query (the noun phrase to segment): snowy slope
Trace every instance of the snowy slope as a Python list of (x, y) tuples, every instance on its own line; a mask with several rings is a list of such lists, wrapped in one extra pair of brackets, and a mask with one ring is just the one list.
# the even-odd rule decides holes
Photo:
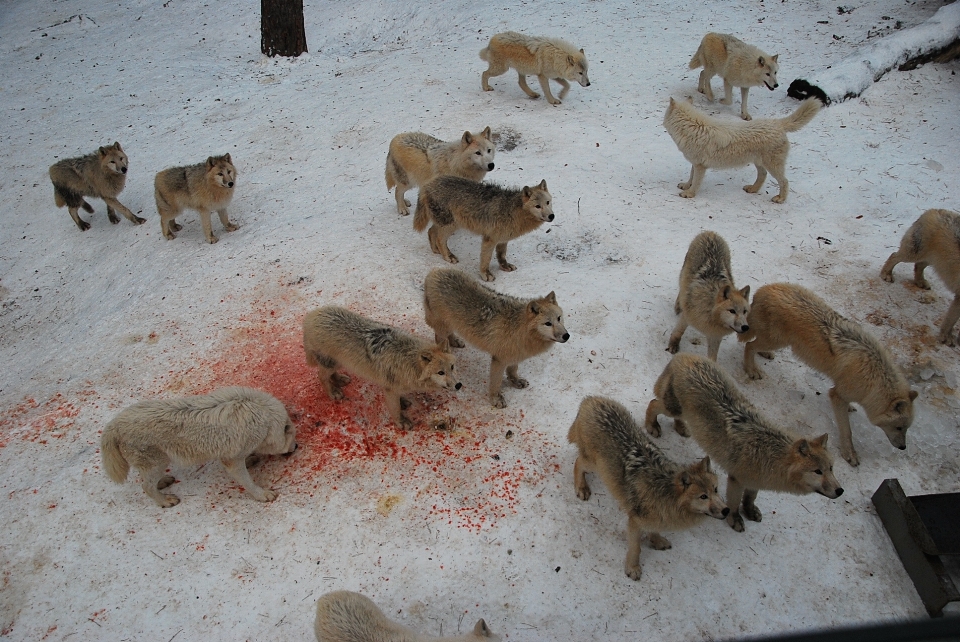
[[(676, 188), (690, 168), (660, 125), (668, 97), (694, 94), (698, 106), (732, 119), (740, 106), (706, 105), (686, 64), (705, 31), (730, 32), (779, 56), (784, 89), (750, 93), (754, 117), (780, 116), (794, 109), (784, 84), (852, 54), (892, 17), (909, 27), (930, 18), (939, 3), (866, 2), (839, 16), (835, 4), (710, 0), (684, 9), (662, 2), (478, 3), (450, 0), (419, 6), (381, 1), (307, 3), (308, 54), (294, 61), (264, 60), (259, 53), (259, 15), (251, 3), (20, 1), (0, 7), (0, 139), (7, 151), (0, 162), (0, 466), (2, 477), (0, 633), (16, 640), (311, 639), (313, 602), (326, 590), (362, 590), (398, 620), (430, 634), (470, 629), (479, 616), (509, 640), (696, 640), (925, 615), (869, 500), (883, 478), (898, 477), (909, 494), (960, 490), (957, 351), (935, 344), (937, 325), (952, 297), (934, 277), (931, 294), (908, 285), (909, 265), (897, 268), (893, 286), (878, 279), (879, 268), (909, 224), (927, 207), (960, 208), (952, 188), (960, 172), (957, 62), (889, 74), (856, 99), (829, 108), (791, 138), (790, 199), (776, 206), (772, 179), (757, 196), (742, 192), (753, 168), (709, 172), (696, 200), (681, 199)], [(574, 451), (564, 438), (582, 395), (612, 395), (641, 416), (664, 364), (680, 265), (689, 240), (703, 228), (718, 231), (730, 243), (738, 286), (787, 280), (807, 285), (886, 342), (920, 394), (907, 452), (895, 451), (860, 411), (851, 416), (861, 467), (837, 461), (842, 499), (759, 494), (764, 520), (739, 535), (718, 521), (670, 536), (672, 551), (643, 550), (643, 578), (635, 584), (622, 574), (626, 520), (599, 481), (589, 504), (578, 501), (571, 485)], [(402, 433), (391, 424), (375, 387), (351, 383), (346, 403), (330, 404), (303, 361), (299, 322), (305, 310), (337, 303), (428, 336), (421, 312), (421, 282), (428, 269), (444, 264), (396, 210), (382, 180), (386, 146), (396, 132), (422, 130), (449, 139), (488, 125), (516, 143), (487, 178), (515, 186), (548, 180), (557, 220), (509, 245), (516, 273), (496, 272), (495, 288), (524, 297), (556, 291), (572, 341), (520, 366), (531, 388), (506, 391), (508, 409), (495, 411), (486, 401), (487, 357), (468, 347), (458, 356), (464, 391), (417, 397), (413, 417), (455, 416), (455, 431)], [(259, 386), (282, 398), (298, 421), (300, 451), (254, 469), (253, 477), (282, 495), (266, 507), (246, 498), (217, 465), (175, 469), (181, 505), (161, 512), (133, 479), (116, 486), (100, 471), (99, 431), (118, 409), (141, 398), (199, 393), (228, 383)], [(575, 86), (559, 108), (524, 97), (512, 73), (493, 79), (494, 92), (481, 92), (479, 51), (493, 33), (510, 29), (563, 37), (586, 49), (592, 87)], [(207, 246), (196, 213), (186, 214), (178, 240), (163, 241), (151, 191), (155, 171), (230, 151), (240, 174), (230, 217), (242, 227)], [(85, 234), (53, 202), (48, 165), (120, 140), (132, 164), (122, 202), (148, 222), (108, 224), (101, 200)], [(742, 374), (738, 347), (727, 338), (719, 360), (760, 408), (792, 430), (836, 437), (825, 378), (782, 353), (755, 384)], [(450, 243), (471, 275), (479, 261), (479, 239), (460, 231)], [(695, 444), (668, 430), (659, 443), (677, 461), (702, 456)], [(680, 349), (704, 353), (705, 346), (690, 329)]]

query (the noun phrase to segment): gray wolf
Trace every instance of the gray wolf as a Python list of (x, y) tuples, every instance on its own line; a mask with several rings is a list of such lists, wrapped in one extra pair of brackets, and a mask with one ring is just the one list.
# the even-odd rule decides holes
[(853, 445), (848, 414), (852, 402), (860, 404), (864, 409), (870, 422), (881, 428), (893, 446), (902, 450), (906, 449), (906, 432), (913, 420), (913, 401), (917, 396), (887, 350), (858, 324), (841, 316), (811, 291), (798, 285), (779, 283), (762, 286), (755, 293), (748, 318), (749, 330), (738, 337), (744, 343), (744, 369), (751, 379), (762, 379), (762, 373), (755, 363), (754, 353), (772, 359), (772, 351), (789, 346), (801, 361), (830, 377), (835, 385), (828, 391), (839, 431), (841, 455), (854, 467), (860, 463)]
[(222, 156), (210, 156), (205, 162), (194, 165), (168, 168), (158, 173), (155, 178), (155, 199), (160, 216), (162, 233), (169, 240), (176, 238), (176, 232), (183, 228), (175, 220), (185, 208), (195, 209), (199, 212), (206, 240), (212, 244), (220, 240), (213, 234), (211, 222), (211, 211), (216, 210), (225, 231), (235, 231), (239, 227), (228, 220), (227, 206), (233, 197), (236, 178), (236, 171), (229, 153)]
[(395, 197), (399, 214), (404, 216), (409, 214), (410, 201), (404, 198), (405, 191), (413, 187), (422, 185), (438, 175), (452, 175), (479, 182), (494, 168), (495, 147), (493, 143), (491, 130), (488, 125), (479, 135), (466, 131), (459, 141), (446, 142), (421, 132), (400, 133), (390, 141), (385, 171), (385, 178), (388, 191), (396, 186)]
[(737, 388), (732, 379), (714, 362), (686, 353), (674, 356), (654, 385), (655, 398), (647, 406), (645, 428), (656, 437), (662, 433), (656, 416), (663, 414), (673, 418), (675, 430), (684, 437), (691, 433), (702, 449), (728, 473), (726, 501), (731, 510), (726, 522), (737, 532), (744, 531), (744, 525), (739, 509), (742, 501), (743, 513), (750, 520), (760, 522), (762, 515), (755, 505), (756, 492), (763, 490), (801, 494), (816, 492), (834, 500), (843, 493), (833, 473), (833, 458), (826, 447), (827, 433), (815, 439), (799, 437), (774, 425), (757, 411)]
[(679, 342), (689, 324), (708, 337), (708, 357), (716, 362), (720, 344), (723, 337), (731, 332), (742, 333), (748, 329), (747, 320), (750, 286), (736, 291), (732, 275), (729, 247), (721, 236), (706, 230), (693, 239), (685, 257), (680, 276), (680, 290), (675, 303), (675, 311), (679, 318), (669, 340), (667, 351), (675, 354), (679, 349)]
[(465, 642), (478, 641), (500, 642), (500, 636), (493, 634), (483, 619), (479, 620), (470, 634), (440, 637), (421, 635), (409, 628), (389, 620), (373, 601), (358, 593), (347, 591), (334, 591), (321, 596), (317, 602), (314, 629), (317, 642)]
[(592, 472), (597, 474), (628, 516), (628, 549), (624, 564), (625, 573), (633, 580), (639, 580), (641, 575), (639, 559), (642, 533), (648, 530), (651, 547), (658, 550), (671, 549), (671, 543), (658, 532), (662, 530), (678, 530), (692, 527), (706, 515), (719, 519), (727, 517), (730, 511), (717, 492), (717, 476), (711, 470), (709, 456), (694, 464), (683, 466), (668, 459), (649, 439), (625, 407), (611, 399), (589, 395), (581, 403), (576, 417), (568, 432), (568, 441), (578, 446), (579, 454), (574, 467), (574, 485), (579, 499), (586, 501), (592, 494), (584, 474)]
[(772, 91), (777, 89), (778, 55), (770, 56), (754, 46), (748, 45), (730, 34), (710, 33), (705, 35), (689, 64), (689, 69), (704, 68), (699, 77), (698, 91), (704, 94), (711, 103), (715, 99), (711, 86), (712, 76), (720, 75), (724, 82), (725, 97), (719, 101), (726, 105), (732, 105), (732, 90), (734, 86), (741, 88), (741, 117), (745, 120), (752, 120), (747, 108), (749, 88), (753, 86), (765, 86)]
[(139, 225), (144, 223), (145, 219), (137, 216), (117, 200), (117, 196), (124, 189), (128, 165), (128, 158), (117, 141), (112, 145), (99, 147), (96, 152), (85, 156), (58, 161), (48, 169), (54, 188), (55, 203), (57, 207), (67, 206), (70, 215), (80, 230), (84, 231), (90, 229), (90, 224), (79, 217), (78, 211), (81, 207), (89, 213), (93, 213), (93, 208), (83, 197), (96, 197), (105, 201), (110, 222), (114, 224), (120, 222), (115, 211), (119, 211), (129, 220)]
[(424, 285), (424, 306), (426, 322), (434, 329), (437, 343), (447, 342), (451, 347), (463, 347), (464, 343), (458, 338), (457, 333), (469, 343), (491, 355), (490, 376), (488, 391), (489, 400), (497, 408), (507, 407), (500, 388), (505, 370), (509, 384), (517, 388), (526, 388), (530, 383), (518, 375), (518, 363), (546, 351), (556, 343), (564, 343), (570, 338), (563, 324), (563, 314), (553, 291), (541, 298), (521, 299), (496, 292), (458, 270), (450, 268), (436, 268), (427, 275)]
[(949, 346), (955, 346), (960, 338), (954, 339), (952, 330), (960, 316), (960, 214), (944, 209), (930, 209), (923, 213), (904, 234), (899, 250), (892, 253), (881, 269), (881, 279), (893, 283), (892, 269), (900, 262), (914, 262), (914, 283), (918, 288), (931, 289), (923, 274), (927, 266), (931, 266), (946, 286), (954, 295), (954, 299), (940, 323), (939, 341)]
[(789, 149), (786, 133), (797, 131), (810, 122), (820, 109), (821, 103), (813, 98), (805, 100), (790, 116), (779, 119), (761, 119), (745, 123), (719, 120), (699, 111), (688, 102), (671, 99), (664, 120), (664, 126), (684, 156), (692, 165), (689, 181), (678, 185), (681, 190), (680, 196), (694, 198), (708, 168), (738, 167), (753, 163), (757, 169), (756, 182), (743, 188), (747, 193), (756, 193), (762, 186), (769, 172), (777, 180), (780, 192), (770, 200), (782, 204), (788, 196), (788, 182), (785, 175), (785, 165)]
[(100, 439), (104, 470), (114, 482), (124, 483), (131, 465), (141, 474), (143, 490), (162, 508), (174, 506), (180, 502), (178, 496), (159, 492), (176, 481), (163, 473), (171, 462), (182, 465), (193, 465), (220, 459), (228, 474), (255, 500), (263, 502), (276, 500), (278, 492), (259, 487), (250, 476), (245, 462), (253, 455), (269, 455), (291, 453), (296, 449), (296, 430), (282, 403), (268, 393), (244, 387), (226, 387), (208, 394), (174, 399), (141, 401), (123, 410), (107, 424)]
[[(570, 89), (569, 80), (576, 81), (583, 87), (590, 86), (587, 60), (583, 49), (577, 50), (575, 46), (561, 39), (529, 36), (514, 32), (503, 32), (492, 37), (487, 47), (479, 51), (480, 58), (489, 64), (488, 68), (482, 75), (482, 89), (490, 92), (489, 78), (505, 74), (511, 67), (517, 71), (519, 85), (526, 94), (534, 99), (540, 96), (527, 86), (526, 75), (536, 75), (548, 102), (553, 105), (559, 105)], [(549, 79), (556, 80), (562, 87), (558, 100), (552, 95), (549, 85)]]
[(437, 345), (394, 327), (371, 320), (341, 307), (328, 306), (308, 312), (303, 321), (303, 338), (307, 364), (318, 369), (319, 379), (330, 398), (336, 400), (343, 399), (342, 387), (350, 382), (351, 377), (335, 372), (339, 366), (384, 388), (386, 401), (393, 421), (406, 431), (414, 425), (401, 411), (410, 405), (401, 395), (411, 392), (442, 389), (459, 390), (462, 386), (454, 373), (455, 359), (447, 345)]
[(460, 260), (448, 249), (447, 240), (460, 227), (482, 236), (480, 259), (481, 278), (486, 281), (496, 280), (488, 268), (495, 248), (498, 262), (502, 271), (512, 271), (517, 268), (506, 260), (507, 242), (554, 220), (551, 197), (544, 179), (538, 186), (517, 189), (505, 188), (495, 184), (479, 183), (453, 176), (439, 176), (420, 188), (413, 228), (421, 233), (429, 221), (434, 221), (428, 232), (431, 249), (450, 263), (456, 264)]

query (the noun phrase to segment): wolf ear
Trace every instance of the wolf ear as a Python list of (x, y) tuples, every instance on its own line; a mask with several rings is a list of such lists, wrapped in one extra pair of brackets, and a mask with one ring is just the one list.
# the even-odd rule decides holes
[(473, 630), (473, 634), (480, 637), (491, 637), (492, 633), (489, 628), (485, 621), (481, 617), (476, 624)]
[(539, 189), (546, 191), (548, 191), (547, 186), (545, 179), (543, 179), (539, 185), (538, 184)]
[(804, 456), (809, 455), (810, 448), (810, 444), (808, 440), (804, 438), (802, 438), (796, 441), (795, 443), (798, 453)]
[(113, 148), (117, 150), (118, 151), (123, 151), (121, 147), (119, 142), (115, 141), (114, 145), (113, 143)]
[(558, 303), (557, 302), (554, 290), (553, 292), (552, 290), (549, 294), (544, 297), (544, 301), (545, 300), (550, 303), (555, 305)]
[(568, 55), (568, 63), (570, 66), (574, 66), (576, 63), (576, 61), (572, 55)]
[(433, 360), (433, 356), (430, 350), (425, 350), (420, 353), (420, 357), (423, 365), (429, 364)]
[(232, 160), (230, 154), (228, 153), (223, 156), (223, 160), (224, 160), (227, 162), (232, 164)]
[(766, 63), (765, 64), (765, 60), (763, 56), (760, 56), (758, 60), (758, 63), (760, 67), (764, 67)]
[(909, 393), (909, 397), (911, 401), (916, 399), (919, 393), (915, 390), (911, 389)]
[(529, 313), (534, 316), (538, 315), (540, 312), (540, 307), (536, 301), (531, 301), (527, 307)]
[(438, 346), (442, 352), (450, 353), (451, 352), (450, 348), (449, 339), (445, 337), (438, 345)]
[(711, 464), (709, 456), (705, 456), (696, 466), (703, 471), (710, 472), (711, 470), (710, 464)]
[(488, 126), (482, 131), (481, 135), (485, 138), (490, 139), (492, 134), (490, 126)]
[(670, 96), (669, 101), (669, 106), (671, 107), (675, 106), (676, 102), (674, 98)]
[(685, 470), (680, 473), (679, 478), (680, 483), (686, 488), (690, 486), (692, 482), (691, 477), (688, 471)]
[(210, 156), (207, 160), (206, 165), (208, 169), (213, 168), (216, 164), (217, 161), (214, 157)]
[(902, 400), (896, 401), (893, 405), (893, 411), (898, 415), (903, 415), (907, 409), (908, 403), (906, 400)]
[(473, 141), (473, 136), (470, 131), (465, 131), (462, 137), (462, 142), (464, 145), (468, 145), (472, 143)]
[(741, 289), (739, 292), (743, 297), (749, 301), (750, 287), (749, 285)]
[(584, 49), (582, 48), (578, 51), (582, 54), (585, 54)]
[(524, 186), (522, 192), (522, 194), (524, 199), (529, 199), (532, 193), (531, 188), (527, 186)]
[(98, 153), (101, 158), (107, 155), (108, 151), (106, 147), (101, 146), (98, 150)]
[(731, 287), (727, 284), (720, 293), (719, 300), (729, 300), (730, 296)]
[(777, 62), (779, 54), (772, 56), (771, 60), (774, 62)]
[(828, 437), (828, 433), (824, 433), (824, 434), (818, 437), (812, 442), (815, 446), (820, 447), (825, 447), (827, 443)]

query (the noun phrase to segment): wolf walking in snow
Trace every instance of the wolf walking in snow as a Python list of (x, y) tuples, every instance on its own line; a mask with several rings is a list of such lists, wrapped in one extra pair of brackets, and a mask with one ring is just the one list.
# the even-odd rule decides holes
[[(530, 98), (538, 98), (539, 94), (530, 89), (526, 81), (526, 75), (536, 75), (549, 104), (559, 105), (568, 93), (570, 86), (568, 81), (575, 81), (584, 87), (590, 86), (587, 60), (583, 49), (577, 50), (575, 46), (560, 39), (529, 36), (515, 32), (503, 32), (492, 37), (487, 47), (480, 51), (480, 58), (489, 63), (488, 69), (482, 73), (482, 89), (490, 92), (489, 78), (505, 74), (511, 67), (517, 71), (519, 86)], [(562, 88), (558, 99), (552, 95), (549, 85), (550, 78), (559, 83)]]
[(770, 56), (754, 46), (749, 45), (729, 34), (711, 33), (705, 35), (689, 64), (690, 69), (703, 68), (698, 80), (698, 91), (704, 94), (711, 103), (715, 99), (711, 86), (712, 76), (720, 75), (724, 82), (725, 97), (719, 101), (726, 105), (732, 105), (732, 87), (741, 87), (741, 117), (745, 120), (751, 120), (747, 105), (749, 88), (753, 86), (765, 86), (772, 91), (777, 89), (778, 55)]
[(185, 208), (195, 209), (199, 212), (206, 241), (212, 244), (220, 240), (212, 233), (211, 212), (216, 209), (225, 231), (230, 232), (239, 228), (228, 220), (227, 206), (233, 197), (236, 178), (236, 171), (229, 153), (222, 156), (211, 156), (205, 162), (194, 165), (168, 168), (158, 173), (155, 178), (155, 199), (161, 222), (161, 229), (165, 238), (169, 240), (176, 238), (176, 232), (183, 228), (175, 220)]

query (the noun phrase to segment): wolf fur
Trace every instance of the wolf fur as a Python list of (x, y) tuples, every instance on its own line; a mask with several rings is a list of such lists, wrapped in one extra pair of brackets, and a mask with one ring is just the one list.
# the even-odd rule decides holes
[(944, 209), (930, 209), (923, 213), (904, 234), (898, 251), (892, 253), (881, 269), (880, 277), (889, 283), (894, 281), (892, 270), (899, 262), (914, 262), (914, 283), (918, 288), (931, 289), (924, 277), (924, 270), (930, 266), (954, 295), (954, 299), (940, 323), (939, 341), (949, 346), (955, 346), (960, 340), (960, 334), (955, 341), (952, 331), (960, 316), (960, 214)]
[(342, 387), (350, 383), (350, 377), (335, 372), (339, 366), (384, 388), (386, 401), (393, 421), (403, 429), (410, 429), (414, 425), (402, 412), (410, 403), (401, 396), (410, 392), (442, 389), (459, 390), (462, 386), (454, 373), (455, 359), (447, 345), (437, 345), (394, 327), (374, 321), (340, 307), (328, 306), (311, 311), (305, 317), (303, 323), (304, 333), (303, 338), (307, 364), (319, 369), (319, 379), (331, 399), (338, 400), (343, 398)]
[(161, 222), (161, 229), (165, 238), (169, 240), (176, 238), (176, 232), (183, 228), (175, 220), (185, 208), (195, 209), (199, 212), (206, 241), (212, 244), (220, 240), (213, 234), (211, 222), (211, 211), (216, 210), (225, 231), (235, 231), (239, 227), (229, 221), (227, 207), (233, 197), (236, 178), (236, 171), (229, 153), (222, 156), (210, 156), (205, 162), (194, 165), (168, 168), (158, 173), (155, 178), (155, 199)]
[(732, 90), (735, 86), (741, 88), (741, 117), (745, 120), (752, 120), (747, 107), (749, 88), (755, 86), (765, 86), (772, 91), (777, 89), (778, 55), (770, 56), (756, 47), (749, 45), (729, 34), (720, 34), (711, 32), (705, 35), (689, 64), (690, 69), (703, 68), (698, 80), (698, 91), (704, 94), (711, 103), (715, 99), (711, 86), (712, 76), (720, 75), (724, 82), (725, 97), (719, 101), (726, 105), (732, 105)]
[(268, 393), (245, 387), (226, 387), (208, 394), (174, 399), (141, 401), (123, 410), (106, 425), (101, 438), (101, 451), (104, 469), (113, 482), (124, 483), (132, 465), (140, 472), (143, 490), (162, 508), (174, 506), (180, 502), (178, 496), (159, 492), (176, 481), (163, 473), (172, 462), (182, 465), (194, 465), (217, 459), (221, 461), (230, 477), (244, 488), (247, 494), (261, 502), (273, 501), (278, 495), (276, 491), (263, 489), (251, 480), (245, 461), (252, 455), (267, 455), (291, 453), (296, 449), (296, 430), (282, 403)]
[(755, 505), (756, 492), (763, 490), (801, 494), (815, 492), (833, 499), (844, 493), (833, 473), (833, 458), (826, 446), (827, 433), (815, 439), (799, 437), (775, 425), (761, 415), (739, 391), (731, 378), (713, 362), (691, 354), (677, 354), (669, 363), (654, 385), (655, 398), (647, 406), (645, 428), (656, 437), (662, 433), (656, 416), (663, 414), (673, 418), (675, 430), (684, 437), (691, 433), (702, 449), (728, 473), (726, 502), (731, 511), (727, 518), (728, 524), (739, 532), (745, 529), (739, 510), (742, 501), (743, 513), (749, 520), (760, 522), (762, 515)]
[(112, 145), (99, 147), (97, 151), (85, 156), (61, 160), (49, 167), (49, 174), (54, 187), (55, 204), (59, 208), (67, 205), (70, 216), (81, 231), (90, 229), (90, 223), (82, 219), (77, 212), (82, 208), (89, 213), (93, 213), (93, 208), (83, 197), (94, 197), (102, 199), (107, 205), (108, 218), (112, 224), (119, 223), (116, 210), (129, 220), (139, 225), (144, 223), (146, 219), (137, 216), (117, 200), (117, 196), (124, 189), (129, 160), (118, 141)]
[(407, 627), (389, 620), (373, 601), (358, 593), (347, 591), (334, 591), (321, 596), (317, 602), (314, 629), (317, 642), (467, 642), (478, 641), (499, 642), (500, 636), (493, 634), (483, 619), (478, 620), (472, 632), (464, 635), (437, 637), (419, 634)]
[(684, 156), (692, 165), (689, 181), (678, 185), (681, 190), (680, 195), (686, 198), (696, 197), (707, 168), (738, 167), (753, 163), (757, 169), (757, 180), (743, 188), (747, 193), (756, 193), (762, 186), (769, 172), (778, 181), (779, 193), (770, 200), (782, 204), (787, 198), (789, 186), (785, 173), (785, 165), (789, 149), (786, 133), (797, 131), (810, 122), (820, 109), (820, 101), (812, 98), (806, 100), (788, 117), (777, 119), (761, 119), (745, 123), (724, 121), (708, 116), (686, 101), (671, 99), (664, 120), (664, 126)]
[(639, 580), (641, 575), (639, 559), (643, 531), (649, 532), (650, 546), (659, 551), (671, 548), (670, 542), (658, 533), (663, 530), (678, 530), (691, 527), (707, 515), (721, 520), (731, 512), (717, 492), (717, 475), (711, 471), (709, 456), (697, 463), (683, 466), (668, 459), (649, 439), (625, 407), (612, 399), (589, 395), (581, 403), (576, 418), (568, 431), (568, 441), (577, 445), (579, 452), (574, 468), (574, 484), (578, 497), (586, 502), (592, 494), (584, 474), (592, 472), (597, 474), (628, 516), (628, 549), (624, 564), (625, 573), (633, 580)]
[(403, 196), (408, 189), (425, 183), (438, 175), (452, 175), (479, 182), (484, 178), (487, 172), (494, 169), (495, 146), (492, 141), (491, 129), (488, 125), (479, 135), (466, 131), (459, 141), (446, 142), (421, 132), (400, 133), (391, 140), (386, 163), (385, 176), (388, 191), (396, 186), (395, 197), (399, 214), (408, 216), (411, 203)]
[(841, 455), (854, 467), (860, 463), (853, 445), (848, 414), (854, 401), (863, 407), (870, 422), (881, 428), (892, 445), (902, 450), (906, 449), (906, 432), (913, 420), (913, 401), (917, 396), (887, 350), (858, 324), (841, 316), (811, 291), (798, 285), (779, 283), (762, 286), (755, 293), (748, 318), (749, 330), (738, 337), (744, 343), (744, 369), (751, 379), (762, 379), (762, 373), (755, 363), (755, 353), (772, 359), (772, 351), (789, 346), (801, 361), (830, 377), (835, 385), (828, 393), (839, 431)]
[(685, 257), (680, 276), (680, 291), (676, 300), (674, 309), (679, 318), (669, 340), (667, 351), (675, 354), (679, 349), (680, 340), (689, 324), (708, 337), (708, 357), (716, 362), (722, 337), (732, 332), (741, 333), (747, 330), (747, 314), (749, 310), (749, 286), (736, 290), (732, 275), (729, 247), (722, 237), (712, 231), (704, 231), (694, 238)]
[[(492, 37), (487, 47), (481, 50), (479, 54), (481, 59), (488, 62), (488, 69), (482, 73), (482, 87), (484, 91), (493, 91), (488, 82), (491, 77), (502, 75), (512, 68), (517, 71), (519, 86), (530, 97), (536, 99), (539, 95), (528, 87), (525, 75), (536, 75), (549, 104), (559, 105), (570, 89), (569, 81), (575, 81), (584, 87), (590, 86), (587, 60), (583, 49), (577, 50), (575, 46), (561, 39), (529, 36), (514, 32), (503, 32)], [(549, 79), (555, 80), (563, 87), (557, 99), (552, 95), (549, 85)]]
[(450, 263), (456, 264), (460, 260), (448, 249), (447, 240), (460, 227), (482, 236), (480, 259), (481, 279), (492, 282), (495, 278), (488, 267), (495, 247), (498, 262), (502, 271), (512, 271), (517, 268), (506, 260), (507, 242), (540, 227), (541, 223), (554, 221), (551, 196), (544, 179), (538, 186), (519, 189), (505, 188), (495, 184), (479, 183), (455, 176), (439, 176), (420, 188), (413, 228), (421, 233), (429, 221), (434, 221), (428, 232), (431, 249)]
[(564, 343), (570, 338), (563, 324), (563, 314), (553, 291), (541, 298), (521, 299), (496, 292), (458, 270), (450, 268), (435, 268), (427, 275), (424, 285), (424, 306), (426, 321), (435, 331), (437, 344), (446, 342), (453, 347), (464, 347), (457, 334), (469, 343), (491, 355), (490, 376), (488, 391), (489, 400), (497, 408), (507, 407), (501, 389), (504, 370), (510, 384), (517, 388), (526, 388), (530, 383), (518, 375), (518, 364), (522, 361), (545, 352), (556, 343)]

